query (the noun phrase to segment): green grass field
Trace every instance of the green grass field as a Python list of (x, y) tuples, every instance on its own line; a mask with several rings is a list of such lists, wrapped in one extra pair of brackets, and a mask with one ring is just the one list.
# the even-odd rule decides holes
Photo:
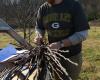
[[(94, 28), (96, 27), (91, 27), (91, 29), (89, 31), (89, 36), (87, 40), (83, 42), (83, 52), (82, 50), (83, 54), (83, 62), (82, 69), (79, 80), (100, 80), (100, 28), (98, 27)], [(15, 41), (8, 36), (8, 35), (1, 33), (0, 34), (0, 48), (6, 47), (5, 46), (9, 43), (13, 42)]]
[(82, 70), (80, 75), (80, 79), (78, 80), (100, 80), (100, 28), (98, 27), (94, 28), (96, 27), (91, 27), (91, 29), (89, 31), (89, 36), (87, 40), (83, 42), (83, 63)]

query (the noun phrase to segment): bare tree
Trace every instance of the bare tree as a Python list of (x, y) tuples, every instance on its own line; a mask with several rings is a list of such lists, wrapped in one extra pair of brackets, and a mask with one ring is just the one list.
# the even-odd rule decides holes
[[(4, 14), (3, 14), (6, 18), (6, 22), (9, 18), (13, 17), (11, 18), (15, 18), (15, 21), (17, 25), (21, 30), (21, 27), (24, 34), (24, 38), (25, 40), (28, 36), (29, 43), (30, 42), (31, 28), (35, 26), (35, 24), (36, 16), (35, 16), (39, 7), (45, 0), (1, 0), (3, 4), (2, 7), (3, 5), (2, 9), (4, 6)], [(27, 35), (27, 31), (28, 29), (28, 33)]]
[(100, 17), (100, 0), (91, 0), (93, 1), (89, 0), (80, 0), (80, 1), (82, 4), (87, 15), (93, 19), (91, 20), (99, 19)]

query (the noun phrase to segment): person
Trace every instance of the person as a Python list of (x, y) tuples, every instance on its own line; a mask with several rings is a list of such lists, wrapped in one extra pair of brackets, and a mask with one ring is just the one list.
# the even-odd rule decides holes
[[(62, 64), (66, 69), (68, 73), (72, 79), (73, 80), (77, 80), (79, 76), (80, 70), (81, 72), (82, 60), (82, 52), (81, 54), (82, 48), (82, 42), (87, 39), (88, 33), (89, 25), (85, 14), (82, 8), (82, 7), (78, 1), (79, 0), (47, 0), (46, 2), (41, 5), (38, 11), (37, 15), (36, 26), (35, 25), (36, 35), (34, 41), (35, 43), (40, 44), (41, 44), (41, 40), (42, 42), (45, 36), (45, 32), (47, 32), (48, 40), (49, 44), (48, 46), (52, 49), (68, 50), (70, 52), (64, 53), (62, 52), (61, 54), (67, 58), (68, 58), (72, 61), (79, 64), (77, 65), (79, 66), (72, 65), (72, 64), (68, 62), (68, 63), (62, 60), (61, 62)], [(67, 79), (63, 77), (63, 80), (65, 80)], [(55, 79), (58, 80), (60, 79)]]

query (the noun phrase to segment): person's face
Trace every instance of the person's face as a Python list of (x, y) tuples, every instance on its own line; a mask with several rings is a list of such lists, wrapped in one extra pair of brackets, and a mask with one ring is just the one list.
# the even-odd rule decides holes
[(55, 2), (55, 0), (46, 0), (49, 2), (47, 3), (54, 4)]

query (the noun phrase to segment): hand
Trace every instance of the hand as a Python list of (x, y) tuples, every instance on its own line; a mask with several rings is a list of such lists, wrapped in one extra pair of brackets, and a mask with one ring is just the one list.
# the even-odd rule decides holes
[(39, 35), (37, 35), (34, 40), (34, 43), (38, 45), (40, 45), (43, 41), (43, 37)]
[(52, 49), (60, 49), (60, 42), (55, 42), (53, 43), (52, 43), (48, 46)]

